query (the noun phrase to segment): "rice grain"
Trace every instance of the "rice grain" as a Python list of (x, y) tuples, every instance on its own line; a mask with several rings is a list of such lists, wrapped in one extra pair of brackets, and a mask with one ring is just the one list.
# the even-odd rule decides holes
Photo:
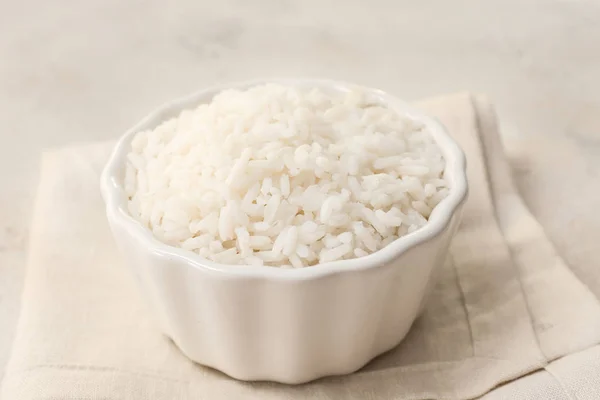
[(157, 239), (193, 252), (218, 263), (275, 266), (286, 268), (297, 268), (344, 259), (363, 257), (424, 226), (434, 208), (448, 195), (450, 188), (444, 176), (445, 161), (439, 148), (424, 125), (387, 107), (359, 89), (345, 93), (331, 94), (319, 90), (269, 84), (243, 90), (227, 90), (215, 95), (211, 102), (183, 112), (153, 129), (137, 133), (132, 140), (124, 180), (129, 212), (153, 233)]

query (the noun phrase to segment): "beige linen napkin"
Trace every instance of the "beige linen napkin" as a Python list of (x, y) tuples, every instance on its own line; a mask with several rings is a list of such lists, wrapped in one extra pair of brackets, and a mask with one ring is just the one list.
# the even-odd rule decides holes
[(596, 129), (590, 126), (587, 135), (575, 129), (570, 130), (571, 136), (553, 138), (533, 136), (520, 139), (514, 139), (507, 142), (508, 150), (519, 190), (523, 195), (534, 216), (538, 219), (552, 242), (576, 275), (595, 293), (596, 297), (600, 297), (600, 252), (598, 246), (600, 230), (600, 214), (597, 209), (600, 202), (600, 134), (600, 118)]
[(549, 364), (544, 369), (522, 378), (513, 381), (483, 396), (481, 400), (598, 400), (600, 396), (600, 345), (563, 357)]
[[(594, 128), (590, 126), (585, 130), (572, 129), (561, 137), (543, 136), (510, 137), (505, 143), (516, 184), (532, 213), (543, 227), (549, 238), (570, 268), (590, 289), (596, 296), (600, 298), (600, 250), (598, 246), (598, 239), (600, 232), (600, 215), (597, 211), (597, 206), (600, 202), (600, 161), (597, 156), (600, 142), (594, 135)], [(505, 385), (483, 397), (486, 400), (538, 399), (551, 400), (596, 400), (600, 398), (600, 346), (595, 346), (556, 360), (541, 370)]]
[[(104, 215), (104, 208), (98, 189), (98, 177), (111, 144), (96, 144), (45, 153), (31, 236), (29, 264), (22, 311), (13, 352), (6, 372), (2, 392), (5, 399), (304, 399), (469, 399), (483, 394), (495, 386), (547, 366), (550, 361), (600, 343), (600, 302), (563, 262), (514, 190), (501, 146), (492, 109), (488, 103), (465, 93), (427, 101), (421, 106), (442, 120), (467, 153), (471, 195), (465, 208), (463, 222), (424, 314), (417, 320), (407, 338), (397, 347), (353, 375), (324, 379), (300, 386), (239, 382), (189, 361), (156, 329), (114, 245)], [(497, 390), (510, 390), (509, 385)]]

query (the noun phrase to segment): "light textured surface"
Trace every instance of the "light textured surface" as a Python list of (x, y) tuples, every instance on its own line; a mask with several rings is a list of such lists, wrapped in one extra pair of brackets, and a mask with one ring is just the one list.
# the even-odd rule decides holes
[[(41, 149), (73, 142), (114, 137), (154, 106), (166, 100), (216, 82), (268, 76), (314, 75), (349, 80), (381, 87), (410, 100), (442, 92), (469, 89), (488, 93), (497, 105), (508, 139), (535, 136), (521, 148), (518, 140), (512, 149), (520, 149), (518, 183), (525, 199), (566, 261), (576, 267), (575, 273), (589, 279), (599, 279), (592, 273), (600, 258), (594, 238), (598, 236), (598, 216), (592, 212), (599, 199), (588, 184), (600, 174), (600, 95), (597, 87), (600, 80), (600, 5), (593, 0), (425, 1), (322, 2), (260, 1), (180, 2), (96, 0), (86, 2), (26, 0), (0, 3), (0, 121), (3, 127), (0, 138), (0, 367), (6, 359), (18, 310), (30, 214)], [(575, 210), (576, 214), (553, 212), (558, 207), (572, 206), (570, 198), (554, 181), (557, 172), (566, 186), (587, 193)], [(556, 155), (571, 154), (567, 170), (551, 161)], [(574, 235), (562, 235), (564, 223), (573, 230)], [(535, 143), (548, 151), (532, 152)]]
[[(420, 105), (441, 120), (469, 156), (467, 171), (471, 194), (464, 207), (463, 218), (427, 307), (400, 346), (380, 357), (355, 374), (294, 386), (238, 382), (189, 362), (154, 328), (111, 238), (97, 184), (110, 144), (75, 146), (45, 154), (32, 227), (29, 266), (20, 321), (12, 355), (3, 383), (3, 395), (10, 399), (57, 398), (116, 398), (191, 399), (202, 395), (214, 398), (288, 398), (351, 399), (376, 398), (465, 400), (485, 393), (495, 386), (543, 368), (554, 377), (566, 378), (558, 392), (552, 388), (551, 396), (577, 391), (588, 395), (587, 385), (597, 385), (594, 376), (596, 355), (581, 352), (571, 363), (558, 358), (588, 349), (600, 342), (600, 302), (566, 265), (517, 194), (511, 179), (496, 127), (493, 109), (487, 101), (464, 94), (430, 100)], [(210, 307), (210, 313), (228, 310), (220, 302)], [(517, 389), (524, 393), (536, 389), (536, 382)], [(229, 337), (227, 344), (245, 350), (236, 341)], [(173, 276), (160, 275), (169, 282)], [(400, 286), (398, 293), (409, 292)], [(341, 335), (341, 343), (350, 343)]]

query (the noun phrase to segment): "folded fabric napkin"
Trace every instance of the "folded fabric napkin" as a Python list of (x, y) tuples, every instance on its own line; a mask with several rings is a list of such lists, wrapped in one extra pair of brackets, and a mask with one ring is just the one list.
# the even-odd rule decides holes
[(31, 232), (30, 254), (21, 315), (12, 356), (3, 381), (2, 393), (5, 399), (307, 399), (468, 399), (480, 396), (498, 385), (545, 367), (551, 360), (600, 344), (600, 302), (564, 263), (518, 195), (512, 183), (490, 103), (468, 94), (460, 94), (426, 101), (420, 106), (440, 119), (467, 152), (470, 195), (461, 224), (424, 314), (417, 320), (407, 337), (397, 348), (381, 356), (356, 373), (347, 376), (327, 378), (299, 386), (240, 382), (189, 361), (157, 330), (115, 246), (106, 221), (98, 186), (99, 175), (111, 147), (111, 142), (52, 151), (45, 154)]
[(480, 400), (598, 400), (600, 391), (600, 345), (562, 357), (547, 365), (544, 369), (505, 384), (483, 396)]

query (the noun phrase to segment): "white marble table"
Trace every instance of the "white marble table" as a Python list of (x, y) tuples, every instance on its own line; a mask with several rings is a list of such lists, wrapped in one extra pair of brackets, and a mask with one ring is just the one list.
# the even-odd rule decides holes
[(410, 100), (447, 92), (466, 90), (486, 93), (496, 102), (507, 139), (533, 135), (548, 137), (566, 136), (587, 147), (591, 158), (600, 157), (600, 4), (594, 0), (431, 0), (420, 2), (406, 0), (336, 1), (311, 0), (209, 1), (188, 0), (175, 2), (102, 0), (66, 1), (19, 0), (0, 4), (0, 376), (8, 355), (19, 308), (19, 296), (24, 275), (30, 210), (35, 192), (39, 156), (42, 149), (77, 142), (113, 138), (153, 107), (168, 99), (217, 82), (276, 76), (323, 76), (381, 87)]

